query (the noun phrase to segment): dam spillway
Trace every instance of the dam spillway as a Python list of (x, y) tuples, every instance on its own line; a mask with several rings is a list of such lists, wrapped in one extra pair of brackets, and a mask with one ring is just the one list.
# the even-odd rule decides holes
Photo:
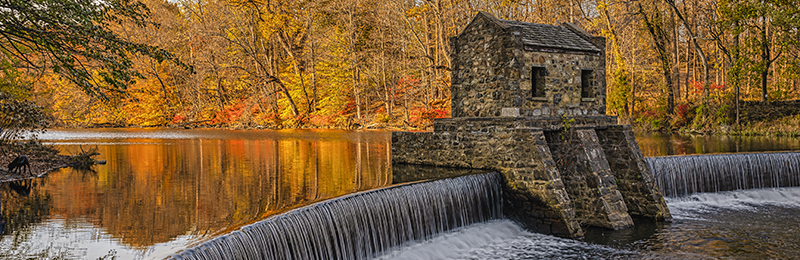
[(649, 169), (656, 177), (656, 183), (664, 196), (673, 197), (680, 197), (703, 192), (714, 192), (763, 188), (792, 187), (800, 186), (800, 152), (772, 152), (770, 153), (747, 153), (652, 157), (646, 158)]
[[(434, 181), (407, 184), (355, 194), (297, 209), (244, 227), (238, 230), (203, 243), (173, 255), (170, 259), (371, 259), (413, 242), (423, 241), (449, 231), (474, 224), (503, 218), (503, 178), (497, 173), (469, 175)], [(776, 187), (799, 186), (800, 153), (752, 153), (655, 157), (645, 158), (646, 166), (654, 175), (657, 184), (671, 197), (698, 192), (711, 192), (742, 189)], [(683, 190), (685, 193), (673, 192), (669, 190)]]
[(502, 193), (500, 175), (496, 173), (487, 173), (427, 182), (402, 185), (354, 194), (296, 209), (243, 227), (236, 231), (218, 237), (172, 255), (170, 259), (370, 259), (392, 248), (413, 241), (423, 240), (444, 232), (475, 223), (502, 218)]

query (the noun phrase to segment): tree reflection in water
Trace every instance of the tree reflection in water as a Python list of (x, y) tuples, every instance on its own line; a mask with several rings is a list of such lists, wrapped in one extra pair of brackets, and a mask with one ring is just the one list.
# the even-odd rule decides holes
[(665, 133), (636, 133), (636, 139), (638, 144), (644, 155), (648, 157), (653, 156), (681, 155), (694, 154), (723, 153), (755, 152), (768, 151), (795, 151), (800, 150), (800, 138), (786, 137), (752, 136), (715, 136), (689, 135)]
[[(57, 258), (66, 253), (66, 258), (86, 258), (95, 252), (101, 257), (110, 252), (119, 257), (151, 258), (166, 255), (190, 244), (288, 210), (322, 200), (391, 184), (391, 141), (389, 132), (299, 131), (235, 131), (213, 130), (170, 131), (146, 130), (85, 130), (71, 134), (56, 131), (54, 143), (66, 153), (78, 152), (81, 145), (97, 145), (101, 155), (96, 159), (108, 161), (107, 165), (96, 165), (93, 172), (80, 172), (70, 169), (63, 169), (37, 181), (28, 198), (17, 196), (8, 187), (3, 188), (3, 212), (8, 220), (8, 229), (0, 243), (7, 251), (2, 256)], [(25, 228), (17, 223), (42, 223), (38, 228)], [(52, 248), (53, 241), (58, 241), (60, 248)], [(29, 237), (46, 240), (35, 241)], [(62, 243), (65, 236), (69, 241)]]

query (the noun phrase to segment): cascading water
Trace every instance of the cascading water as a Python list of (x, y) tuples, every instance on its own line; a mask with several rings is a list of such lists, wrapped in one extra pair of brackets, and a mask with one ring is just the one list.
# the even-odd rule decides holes
[(800, 153), (792, 152), (782, 153), (751, 153), (654, 157), (646, 158), (650, 171), (656, 176), (657, 186), (664, 196), (671, 197), (679, 197), (701, 192), (711, 192), (728, 191), (745, 189), (800, 186)]
[(488, 173), (435, 181), (397, 186), (355, 194), (293, 210), (247, 226), (173, 255), (171, 259), (369, 259), (379, 255), (391, 248), (413, 241), (426, 239), (449, 230), (502, 217), (501, 178), (498, 173)]

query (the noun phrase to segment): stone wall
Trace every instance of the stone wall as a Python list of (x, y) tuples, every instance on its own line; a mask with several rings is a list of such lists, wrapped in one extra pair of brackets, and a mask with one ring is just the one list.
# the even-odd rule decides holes
[[(515, 108), (518, 112), (514, 115), (542, 117), (601, 115), (605, 114), (606, 83), (605, 78), (605, 61), (603, 53), (594, 53), (559, 50), (544, 51), (528, 47), (513, 36), (513, 29), (503, 28), (484, 16), (479, 16), (457, 37), (451, 38), (451, 50), (452, 74), (451, 79), (452, 117), (494, 117), (505, 116), (502, 108)], [(544, 97), (533, 97), (532, 71), (533, 67), (546, 69), (545, 93)], [(591, 98), (581, 98), (581, 70), (592, 70), (590, 84), (593, 94)], [(604, 43), (603, 37), (591, 37), (591, 41)]]
[[(752, 101), (742, 101), (740, 105), (741, 120), (744, 122), (751, 121), (758, 121), (774, 119), (786, 116), (795, 115), (800, 115), (800, 100), (789, 100), (787, 101), (774, 101), (770, 102)], [(735, 108), (733, 106), (727, 109), (730, 118), (735, 119)]]
[(583, 233), (578, 222), (574, 219), (575, 213), (550, 155), (543, 133), (540, 129), (518, 128), (511, 125), (497, 125), (493, 127), (490, 121), (479, 123), (481, 131), (427, 132), (394, 132), (392, 138), (393, 164), (414, 164), (494, 170), (504, 174), (504, 199), (506, 215), (513, 219), (518, 220), (527, 227), (540, 232), (570, 237), (581, 236)]
[(516, 44), (512, 35), (505, 33), (503, 29), (484, 16), (479, 16), (457, 37), (451, 38), (451, 83), (452, 117), (483, 117), (500, 116), (501, 107), (513, 107), (515, 101), (519, 107), (522, 100), (514, 101), (513, 96), (518, 92), (518, 87), (510, 82), (510, 78), (519, 78), (519, 66), (513, 52)]
[[(394, 132), (392, 138), (393, 164), (412, 164), (481, 169), (497, 171), (504, 176), (504, 210), (509, 218), (519, 221), (528, 228), (539, 232), (569, 237), (574, 237), (583, 235), (581, 224), (617, 229), (633, 226), (630, 215), (644, 216), (660, 220), (669, 220), (669, 212), (659, 192), (655, 189), (652, 174), (648, 172), (629, 126), (613, 125), (614, 117), (598, 116), (577, 118), (570, 120), (551, 118), (456, 118), (436, 120), (434, 126), (437, 132)], [(424, 175), (428, 178), (436, 178), (437, 173), (429, 171)], [(453, 171), (442, 171), (450, 176)], [(395, 179), (405, 179), (402, 175)]]
[[(520, 60), (526, 65), (522, 67), (521, 77), (515, 80), (520, 87), (519, 95), (527, 97), (521, 106), (520, 114), (526, 116), (569, 116), (598, 115), (605, 114), (606, 83), (605, 78), (605, 57), (591, 54), (557, 53), (551, 53), (528, 51), (517, 51), (520, 55)], [(547, 70), (545, 98), (534, 98), (530, 95), (532, 86), (531, 72), (532, 67), (542, 67)], [(592, 70), (590, 85), (594, 94), (592, 98), (581, 98), (581, 72), (584, 69)]]
[(571, 199), (575, 209), (577, 219), (583, 224), (614, 229), (619, 229), (634, 226), (621, 194), (617, 189), (615, 179), (600, 145), (594, 129), (589, 127), (579, 129), (572, 128), (566, 131), (550, 131), (545, 134), (547, 141), (563, 181), (565, 188)]
[(443, 179), (469, 175), (490, 173), (491, 170), (474, 169), (468, 168), (440, 167), (426, 165), (408, 164), (394, 164), (392, 168), (392, 183), (395, 184), (406, 183), (420, 181), (426, 181)]
[(599, 142), (616, 179), (618, 188), (623, 195), (630, 215), (650, 218), (659, 221), (668, 221), (672, 219), (661, 193), (657, 188), (654, 175), (648, 168), (643, 156), (634, 137), (631, 125), (613, 125), (597, 131)]
[(571, 118), (563, 117), (495, 117), (476, 118), (472, 117), (464, 118), (449, 118), (435, 119), (434, 124), (434, 132), (447, 132), (451, 133), (462, 132), (468, 133), (477, 132), (487, 132), (497, 128), (513, 129), (522, 128), (538, 128), (546, 130), (556, 130), (563, 129), (567, 126), (571, 127), (613, 125), (617, 123), (617, 117), (602, 115), (600, 116), (588, 116)]

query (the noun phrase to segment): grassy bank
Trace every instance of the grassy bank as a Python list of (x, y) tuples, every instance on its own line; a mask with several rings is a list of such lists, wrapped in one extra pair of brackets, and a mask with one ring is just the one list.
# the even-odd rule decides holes
[(775, 118), (756, 121), (741, 121), (740, 126), (724, 124), (708, 124), (701, 127), (682, 127), (674, 129), (660, 128), (653, 127), (652, 123), (632, 123), (635, 131), (646, 132), (670, 132), (688, 134), (719, 135), (765, 136), (792, 137), (800, 137), (800, 115), (792, 115), (788, 116), (782, 116)]
[(793, 116), (785, 116), (773, 119), (761, 121), (744, 123), (739, 130), (734, 131), (734, 134), (743, 135), (756, 135), (777, 136), (800, 137), (800, 115), (795, 115)]
[(624, 124), (632, 124), (635, 130), (645, 132), (669, 132), (710, 135), (731, 135), (800, 137), (800, 100), (766, 102), (756, 101), (742, 101), (739, 116), (739, 124), (736, 124), (737, 115), (732, 105), (709, 106), (705, 115), (701, 116), (702, 106), (696, 105), (678, 106), (675, 115), (669, 116), (663, 114), (643, 114), (634, 119), (620, 120)]

